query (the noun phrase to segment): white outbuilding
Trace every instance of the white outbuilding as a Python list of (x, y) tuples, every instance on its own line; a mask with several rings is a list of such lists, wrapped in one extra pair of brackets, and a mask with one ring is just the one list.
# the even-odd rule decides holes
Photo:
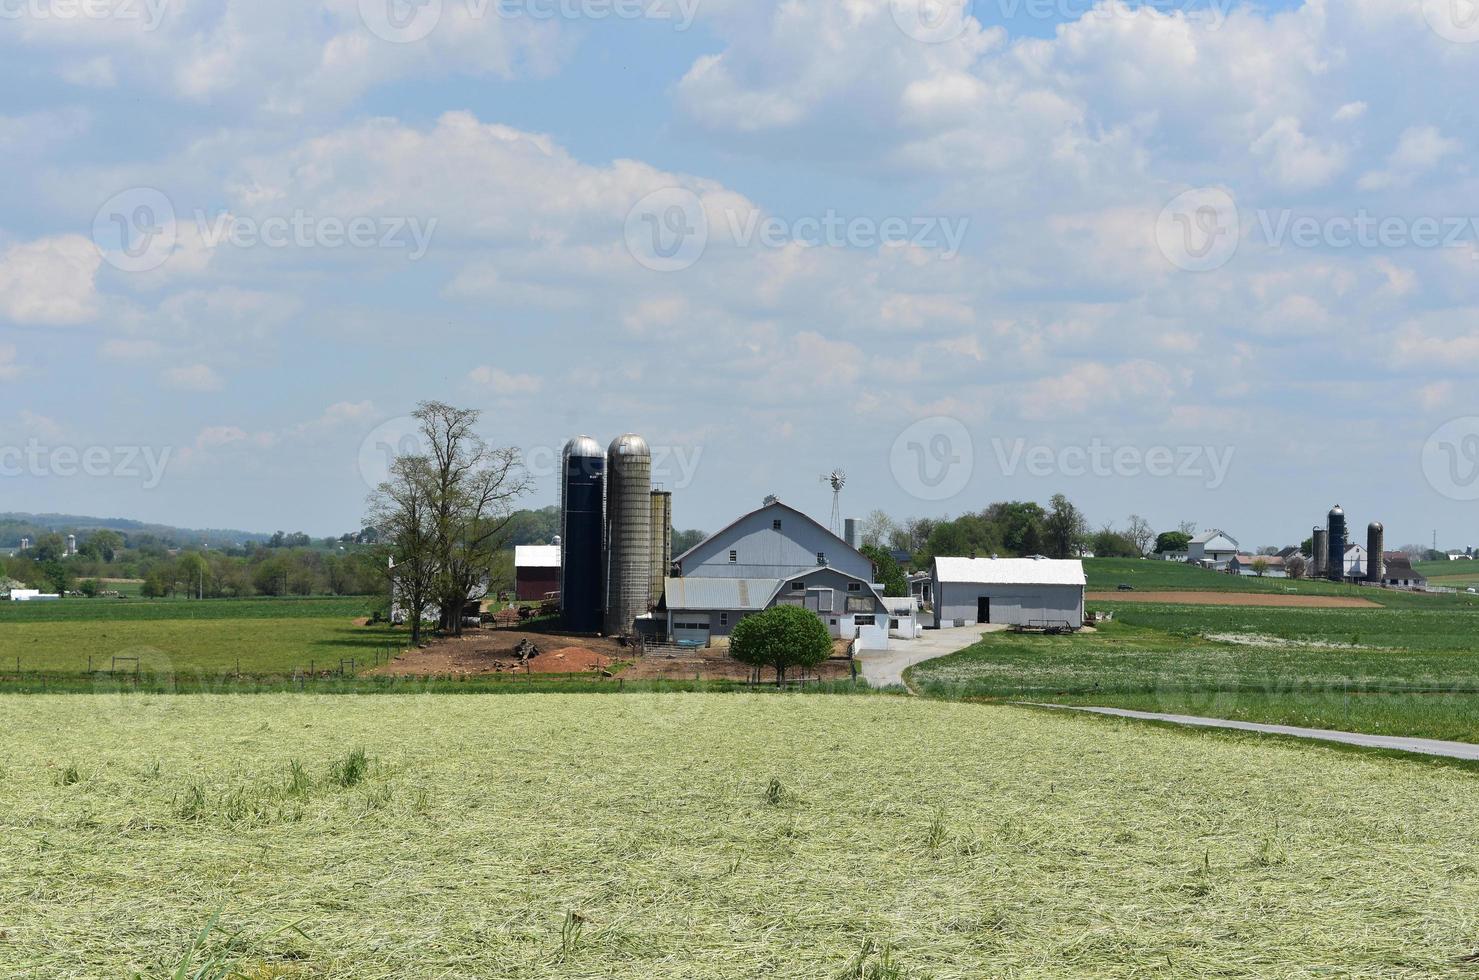
[(936, 628), (983, 623), (1028, 626), (1051, 626), (1081, 629), (1084, 617), (1085, 572), (1081, 561), (1040, 558), (968, 558), (936, 557), (932, 570)]

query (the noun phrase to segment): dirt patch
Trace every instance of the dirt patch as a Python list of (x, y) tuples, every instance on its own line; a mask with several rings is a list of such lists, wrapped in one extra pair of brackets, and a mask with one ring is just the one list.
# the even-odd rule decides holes
[(1115, 592), (1088, 593), (1085, 598), (1090, 602), (1130, 602), (1219, 606), (1324, 608), (1382, 608), (1380, 604), (1363, 598), (1334, 596), (1180, 591), (1152, 592)]
[[(596, 674), (616, 661), (633, 659), (635, 652), (612, 639), (596, 637), (571, 637), (541, 632), (501, 629), (472, 630), (460, 637), (435, 640), (425, 649), (410, 650), (388, 663), (368, 672), (372, 675), (415, 676), (483, 675), (503, 673)], [(534, 643), (539, 652), (526, 663), (521, 663), (514, 650), (524, 640)]]

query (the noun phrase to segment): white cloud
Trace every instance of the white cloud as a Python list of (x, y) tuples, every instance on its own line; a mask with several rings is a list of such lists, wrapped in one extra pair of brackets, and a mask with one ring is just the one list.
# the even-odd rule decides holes
[(469, 378), (477, 384), (493, 388), (498, 394), (507, 396), (538, 393), (544, 384), (540, 378), (527, 374), (512, 374), (501, 369), (488, 366), (480, 366), (469, 372)]
[(223, 386), (223, 381), (214, 369), (205, 364), (194, 364), (166, 369), (161, 376), (162, 382), (168, 387), (181, 391), (201, 393), (219, 391)]
[(1362, 189), (1375, 190), (1407, 186), (1417, 177), (1430, 170), (1445, 158), (1462, 150), (1461, 142), (1443, 136), (1436, 126), (1422, 125), (1409, 128), (1402, 133), (1396, 146), (1387, 158), (1385, 169), (1370, 172), (1362, 176), (1359, 185)]
[(103, 259), (91, 240), (75, 235), (62, 235), (13, 246), (0, 254), (0, 315), (18, 323), (60, 325), (79, 323), (91, 319), (96, 311), (95, 277)]
[(18, 350), (14, 344), (0, 344), (0, 380), (9, 381), (17, 379), (20, 375), (20, 367), (17, 361)]

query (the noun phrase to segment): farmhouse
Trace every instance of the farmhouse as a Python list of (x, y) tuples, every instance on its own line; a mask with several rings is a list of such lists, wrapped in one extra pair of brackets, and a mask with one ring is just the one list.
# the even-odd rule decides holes
[(561, 547), (557, 544), (551, 545), (523, 545), (515, 547), (515, 579), (516, 599), (523, 601), (541, 600), (547, 593), (556, 592), (560, 587)]
[(1210, 529), (1193, 538), (1188, 546), (1186, 561), (1222, 570), (1239, 552), (1238, 541), (1219, 529)]
[(1018, 625), (1064, 625), (1077, 630), (1083, 626), (1085, 572), (1079, 560), (1055, 560), (1043, 558), (964, 558), (942, 557), (934, 559), (932, 573), (936, 628), (975, 623)]
[(797, 605), (811, 610), (824, 620), (833, 638), (858, 639), (860, 649), (887, 649), (891, 624), (898, 620), (901, 633), (906, 627), (904, 621), (892, 614), (873, 579), (875, 571), (870, 559), (807, 515), (770, 497), (762, 507), (745, 515), (673, 560), (674, 575), (666, 579), (657, 614), (666, 616), (668, 634), (675, 642), (708, 644), (712, 638), (728, 636), (742, 616), (778, 605)]

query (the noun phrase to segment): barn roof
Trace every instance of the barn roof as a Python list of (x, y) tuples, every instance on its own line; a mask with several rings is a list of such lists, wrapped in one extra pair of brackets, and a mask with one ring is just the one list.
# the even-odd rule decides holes
[(1058, 560), (1042, 558), (973, 558), (937, 557), (935, 561), (936, 577), (942, 583), (1000, 584), (1007, 585), (1085, 585), (1087, 580), (1080, 560)]
[(560, 547), (556, 545), (521, 545), (515, 547), (515, 568), (559, 568), (561, 564)]
[(769, 578), (671, 577), (665, 579), (664, 605), (670, 610), (764, 610), (780, 586), (782, 580)]

